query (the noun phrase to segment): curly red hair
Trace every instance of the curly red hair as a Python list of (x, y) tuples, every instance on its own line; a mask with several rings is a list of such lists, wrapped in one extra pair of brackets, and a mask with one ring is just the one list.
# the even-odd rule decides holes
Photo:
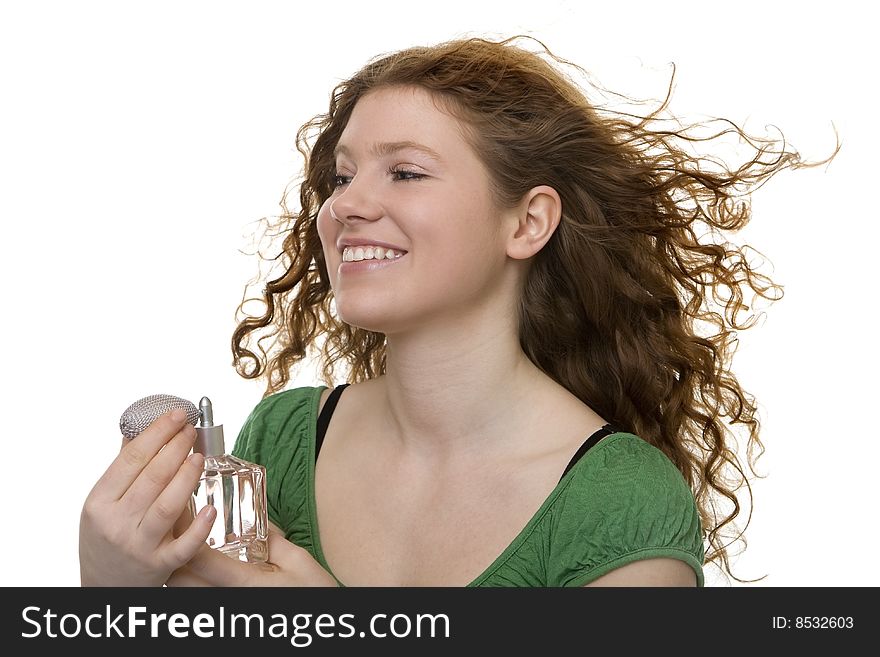
[[(532, 186), (551, 185), (562, 197), (563, 217), (552, 238), (533, 260), (519, 307), (520, 345), (533, 363), (599, 414), (659, 448), (672, 460), (693, 490), (709, 546), (705, 557), (730, 573), (728, 538), (745, 539), (734, 523), (741, 510), (737, 492), (744, 487), (752, 498), (745, 467), (753, 473), (762, 449), (755, 400), (745, 392), (730, 368), (737, 331), (754, 326), (755, 315), (739, 320), (749, 292), (772, 302), (782, 297), (782, 288), (750, 266), (745, 249), (716, 238), (744, 227), (750, 219), (749, 193), (781, 170), (820, 165), (828, 161), (806, 163), (782, 140), (752, 138), (731, 121), (705, 137), (695, 133), (715, 122), (668, 129), (660, 117), (669, 104), (674, 72), (665, 101), (646, 117), (618, 112), (589, 103), (585, 92), (555, 64), (581, 69), (551, 54), (546, 47), (535, 53), (515, 44), (516, 37), (500, 41), (473, 38), (408, 49), (375, 59), (333, 90), (329, 109), (300, 128), (296, 143), (305, 160), (297, 211), (285, 211), (270, 228), (285, 236), (278, 256), (284, 273), (265, 284), (262, 314), (242, 317), (231, 339), (235, 366), (243, 378), (267, 377), (266, 396), (285, 388), (294, 367), (310, 355), (320, 359), (324, 381), (332, 386), (336, 364), (345, 364), (348, 382), (359, 382), (385, 372), (385, 335), (350, 326), (337, 319), (316, 222), (318, 210), (333, 191), (334, 148), (359, 98), (380, 87), (404, 85), (426, 88), (464, 125), (474, 148), (490, 172), (497, 201), (506, 207), (517, 203)], [(689, 152), (697, 144), (733, 134), (753, 149), (754, 156), (737, 168)], [(746, 427), (746, 461), (739, 459), (734, 424)], [(265, 334), (257, 341), (258, 354), (247, 345), (258, 330)], [(273, 339), (274, 353), (262, 346)]]

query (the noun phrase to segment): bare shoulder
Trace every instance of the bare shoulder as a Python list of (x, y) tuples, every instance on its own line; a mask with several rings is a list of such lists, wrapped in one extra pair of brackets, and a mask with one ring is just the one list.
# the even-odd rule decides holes
[(585, 585), (599, 587), (694, 587), (697, 583), (693, 568), (682, 560), (670, 558), (651, 558), (633, 562), (613, 570)]
[(319, 403), (319, 407), (318, 411), (320, 415), (320, 413), (323, 408), (326, 401), (332, 392), (334, 388), (327, 388), (322, 392)]
[[(371, 390), (371, 380), (348, 384), (342, 395), (346, 401), (346, 406), (351, 406), (352, 399), (359, 407), (363, 405), (362, 398), (365, 392)], [(322, 411), (327, 400), (337, 386), (328, 387), (321, 393), (318, 412)]]

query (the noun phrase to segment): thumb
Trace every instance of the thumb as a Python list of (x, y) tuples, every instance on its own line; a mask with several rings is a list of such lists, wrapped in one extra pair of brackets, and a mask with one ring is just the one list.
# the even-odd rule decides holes
[(269, 551), (271, 563), (283, 572), (289, 573), (294, 576), (298, 586), (335, 587), (339, 585), (336, 579), (305, 549), (287, 540), (275, 532), (270, 532), (269, 539)]
[(304, 557), (312, 558), (306, 550), (286, 539), (280, 532), (270, 529), (268, 536), (268, 541), (269, 561), (283, 568), (300, 568)]

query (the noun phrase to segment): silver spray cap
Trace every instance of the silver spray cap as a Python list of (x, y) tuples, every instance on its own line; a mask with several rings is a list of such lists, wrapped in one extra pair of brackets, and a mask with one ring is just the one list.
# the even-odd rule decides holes
[(214, 425), (212, 404), (208, 397), (202, 397), (199, 405), (200, 413), (199, 424), (195, 427), (197, 435), (193, 448), (193, 452), (199, 452), (206, 456), (217, 456), (225, 454), (225, 449), (223, 429), (223, 425)]
[(154, 394), (142, 398), (134, 402), (125, 410), (120, 418), (119, 424), (120, 430), (125, 438), (132, 439), (138, 435), (160, 416), (175, 409), (185, 410), (187, 422), (195, 426), (200, 416), (199, 409), (190, 401), (179, 397), (167, 394)]

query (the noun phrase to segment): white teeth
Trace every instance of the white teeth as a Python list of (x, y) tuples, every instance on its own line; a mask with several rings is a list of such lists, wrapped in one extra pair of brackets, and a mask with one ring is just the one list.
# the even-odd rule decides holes
[(345, 247), (343, 251), (343, 262), (349, 262), (372, 259), (380, 260), (385, 259), (392, 260), (401, 257), (404, 253), (382, 247), (374, 246), (367, 246), (365, 247)]

